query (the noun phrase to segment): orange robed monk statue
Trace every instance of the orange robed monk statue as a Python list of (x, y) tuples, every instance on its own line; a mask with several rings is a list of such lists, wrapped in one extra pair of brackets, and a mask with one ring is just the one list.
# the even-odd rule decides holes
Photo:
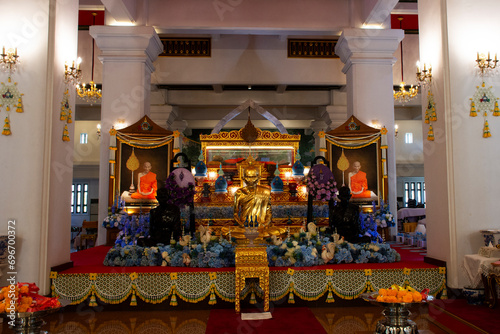
[(138, 176), (138, 188), (137, 192), (131, 194), (131, 198), (136, 199), (155, 199), (157, 190), (157, 183), (156, 174), (150, 171), (152, 167), (150, 162), (145, 162), (143, 165), (143, 172), (140, 172)]
[(237, 239), (244, 239), (245, 225), (252, 221), (256, 227), (258, 224), (259, 238), (266, 238), (275, 235), (280, 235), (285, 233), (285, 228), (273, 227), (271, 220), (272, 216), (271, 207), (271, 191), (270, 187), (258, 185), (260, 177), (259, 169), (254, 164), (249, 164), (244, 170), (242, 178), (245, 182), (246, 186), (241, 188), (236, 191), (234, 197), (233, 216), (238, 225), (229, 227), (227, 225), (220, 230), (226, 236), (231, 228), (231, 236)]
[(349, 188), (351, 189), (352, 197), (355, 198), (371, 198), (371, 191), (368, 190), (368, 186), (367, 182), (366, 173), (361, 171), (361, 164), (359, 161), (355, 161), (353, 164), (354, 171), (348, 174), (349, 184)]

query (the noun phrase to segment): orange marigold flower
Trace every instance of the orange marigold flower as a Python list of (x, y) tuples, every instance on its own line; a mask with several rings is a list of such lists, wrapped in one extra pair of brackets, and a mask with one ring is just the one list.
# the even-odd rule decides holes
[(387, 295), (387, 290), (382, 288), (383, 289), (379, 289), (378, 293), (380, 296), (384, 296)]
[(20, 290), (21, 291), (19, 292), (24, 294), (29, 292), (29, 287), (26, 285), (22, 286), (21, 286)]
[(29, 307), (30, 306), (26, 304), (22, 304), (18, 306), (17, 309), (18, 312), (26, 312)]
[(397, 299), (396, 296), (387, 296), (385, 297), (386, 301), (386, 302), (393, 303), (399, 302), (398, 301)]
[(397, 296), (398, 291), (394, 289), (388, 289), (387, 292), (387, 296), (395, 296), (393, 297)]
[(31, 305), (33, 300), (31, 297), (25, 296), (21, 298), (20, 303), (23, 304)]
[(413, 294), (409, 293), (403, 296), (403, 302), (408, 303), (414, 302), (413, 301)]
[(5, 303), (0, 303), (0, 313), (6, 312), (5, 311)]
[(422, 300), (422, 296), (420, 292), (414, 292), (412, 293), (413, 297), (413, 300), (416, 302), (421, 302)]
[(407, 290), (399, 290), (397, 293), (397, 297), (400, 298), (404, 297), (407, 293)]

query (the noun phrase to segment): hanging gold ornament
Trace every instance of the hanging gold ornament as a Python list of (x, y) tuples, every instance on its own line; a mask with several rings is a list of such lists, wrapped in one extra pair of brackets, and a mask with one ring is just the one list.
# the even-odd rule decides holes
[(498, 101), (495, 101), (494, 111), (493, 112), (493, 116), (500, 116), (500, 111), (498, 103)]
[(22, 95), (19, 91), (17, 87), (17, 81), (13, 85), (11, 79), (12, 78), (8, 77), (8, 83), (0, 82), (0, 105), (5, 106), (7, 111), (11, 111), (11, 106), (18, 107), (19, 101)]
[(10, 124), (9, 118), (7, 115), (4, 122), (3, 132), (2, 130), (2, 135), (8, 136), (11, 135)]
[[(23, 107), (22, 99), (20, 96), (18, 99), (18, 102), (16, 110), (17, 113), (22, 113), (24, 112)], [(23, 95), (22, 93), (21, 96)]]
[(470, 101), (471, 99), (471, 106), (470, 113), (470, 117), (476, 117), (477, 115), (476, 108), (475, 110), (475, 105), (474, 100), (473, 102), (471, 97)]
[(429, 121), (435, 122), (436, 120), (437, 122), (437, 117), (436, 112), (434, 98), (432, 93), (430, 89), (428, 92), (427, 100), (428, 98), (428, 103), (426, 111), (429, 115)]
[(428, 141), (434, 141), (434, 134), (432, 125), (430, 125), (427, 138)]
[(487, 118), (487, 113), (485, 110), (484, 114), (485, 122), (484, 121), (483, 134), (483, 138), (487, 138), (491, 137), (491, 132), (490, 134), (489, 126)]
[(69, 91), (70, 90), (66, 89), (63, 95), (63, 100), (62, 98), (61, 105), (60, 120), (63, 121), (67, 120), (68, 114), (72, 111), (70, 110), (69, 97)]
[(62, 140), (66, 142), (69, 142), (70, 141), (69, 132), (67, 124), (65, 124), (63, 131), (63, 133)]

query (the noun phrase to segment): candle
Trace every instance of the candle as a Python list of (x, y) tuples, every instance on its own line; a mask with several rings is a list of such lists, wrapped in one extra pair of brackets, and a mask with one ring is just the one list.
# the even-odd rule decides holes
[(2, 55), (5, 55), (5, 47), (3, 47), (2, 51)]
[(17, 46), (15, 49), (15, 56), (17, 56)]
[(424, 62), (424, 72), (426, 72), (426, 64)]
[(479, 56), (479, 52), (477, 52), (477, 62), (481, 61), (480, 60)]
[(420, 63), (418, 60), (416, 64), (417, 68), (417, 73), (421, 73), (420, 68)]
[(487, 60), (490, 61), (491, 60), (490, 56), (490, 52), (488, 52), (488, 56)]

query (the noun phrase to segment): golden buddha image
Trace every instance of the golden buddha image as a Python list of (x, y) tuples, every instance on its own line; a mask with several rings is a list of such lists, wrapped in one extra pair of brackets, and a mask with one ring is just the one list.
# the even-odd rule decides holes
[(267, 186), (263, 186), (258, 184), (260, 177), (260, 171), (259, 167), (252, 163), (251, 158), (249, 164), (243, 170), (242, 179), (245, 185), (237, 190), (234, 195), (233, 217), (239, 226), (224, 226), (221, 231), (226, 236), (231, 229), (231, 236), (237, 239), (245, 239), (244, 233), (245, 231), (245, 224), (251, 221), (258, 226), (259, 238), (266, 238), (275, 235), (280, 235), (285, 233), (286, 229), (273, 226), (272, 222), (271, 199), (271, 188)]

